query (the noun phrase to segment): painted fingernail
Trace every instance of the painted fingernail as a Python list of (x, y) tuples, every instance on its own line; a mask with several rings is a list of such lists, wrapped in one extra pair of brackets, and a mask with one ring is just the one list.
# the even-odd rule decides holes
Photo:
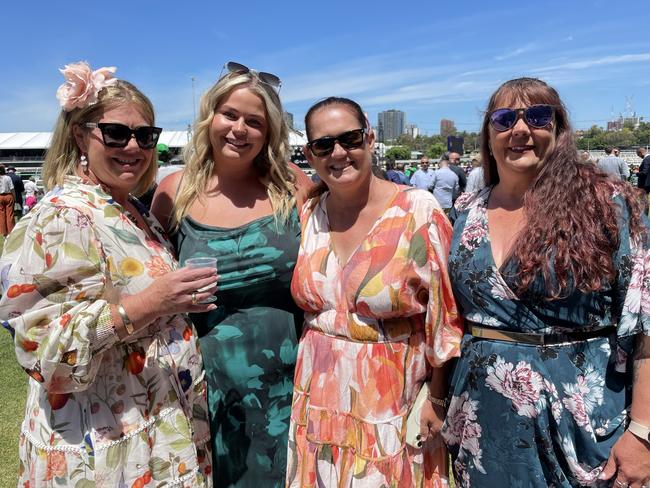
[(422, 446), (422, 442), (418, 442), (417, 445), (418, 449), (419, 448)]
[(416, 437), (416, 440), (420, 440), (421, 439), (421, 435), (419, 433)]

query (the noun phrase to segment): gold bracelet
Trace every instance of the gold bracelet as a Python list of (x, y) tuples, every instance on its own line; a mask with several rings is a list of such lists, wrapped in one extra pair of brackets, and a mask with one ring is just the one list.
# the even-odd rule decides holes
[(447, 399), (443, 399), (437, 398), (432, 396), (430, 392), (428, 392), (427, 395), (427, 400), (436, 405), (440, 406), (447, 409), (448, 403)]
[(132, 335), (135, 331), (133, 322), (130, 320), (122, 304), (118, 304), (117, 307), (118, 312), (121, 318), (128, 335)]

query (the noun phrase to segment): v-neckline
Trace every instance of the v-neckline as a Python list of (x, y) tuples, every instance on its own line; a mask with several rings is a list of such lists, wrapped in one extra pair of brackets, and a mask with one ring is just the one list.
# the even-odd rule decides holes
[(325, 193), (321, 198), (321, 208), (324, 214), (326, 220), (328, 232), (329, 248), (340, 270), (345, 269), (352, 259), (359, 251), (362, 246), (372, 235), (380, 222), (386, 214), (386, 211), (390, 208), (397, 197), (401, 192), (399, 186), (393, 182), (394, 190), (392, 195), (388, 200), (383, 209), (379, 214), (366, 234), (357, 244), (352, 252), (347, 258), (345, 262), (341, 261), (337, 252), (332, 238), (331, 227), (328, 213), (326, 203), (329, 193)]
[[(492, 186), (485, 197), (483, 204), (483, 216), (486, 235), (486, 241), (491, 262), (493, 266), (501, 277), (503, 277), (503, 271), (512, 257), (511, 248), (509, 249), (500, 265), (497, 265), (493, 250), (490, 229), (488, 212), (489, 198), (495, 186)], [(503, 279), (503, 280), (505, 284), (505, 279)]]

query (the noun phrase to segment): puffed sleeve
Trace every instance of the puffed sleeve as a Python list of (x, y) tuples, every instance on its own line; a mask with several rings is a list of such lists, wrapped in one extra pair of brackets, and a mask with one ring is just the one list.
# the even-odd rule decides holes
[(617, 355), (617, 368), (620, 372), (625, 369), (628, 356), (632, 353), (638, 334), (650, 335), (650, 222), (646, 215), (642, 215), (646, 236), (642, 237), (632, 237), (630, 230), (629, 209), (620, 195), (614, 199), (620, 210), (619, 217), (619, 231), (620, 241), (619, 248), (614, 257), (614, 264), (618, 272), (615, 284), (613, 298), (614, 313), (620, 313), (617, 325), (618, 350)]
[(3, 321), (3, 326), (13, 333), (17, 360), (30, 375), (52, 393), (66, 393), (85, 389), (95, 376), (103, 352), (117, 341), (109, 305), (105, 298), (106, 284), (104, 277), (105, 262), (100, 243), (96, 236), (91, 217), (78, 209), (43, 206), (35, 213), (21, 220), (7, 240), (0, 261), (3, 297), (0, 301), (0, 317)]
[(425, 321), (426, 339), (426, 353), (428, 362), (436, 368), (452, 358), (460, 355), (460, 345), (463, 333), (463, 321), (458, 311), (453, 294), (447, 268), (447, 261), (451, 243), (452, 229), (449, 221), (441, 209), (435, 208), (431, 214), (431, 220), (428, 230), (429, 248), (428, 261), (431, 271), (429, 297)]

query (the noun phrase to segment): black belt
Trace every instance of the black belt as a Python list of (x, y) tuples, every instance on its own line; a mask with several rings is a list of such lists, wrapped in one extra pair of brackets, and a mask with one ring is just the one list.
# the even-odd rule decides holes
[(476, 338), (540, 346), (564, 343), (579, 342), (594, 338), (607, 336), (615, 333), (615, 328), (611, 327), (605, 327), (590, 331), (581, 331), (561, 333), (544, 334), (517, 332), (483, 327), (484, 326), (468, 321), (469, 333)]

